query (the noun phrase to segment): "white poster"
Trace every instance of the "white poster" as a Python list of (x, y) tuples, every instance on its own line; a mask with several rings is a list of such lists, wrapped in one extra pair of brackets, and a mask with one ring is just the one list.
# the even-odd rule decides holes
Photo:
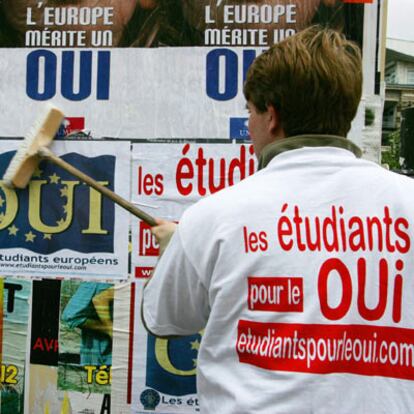
[[(178, 221), (185, 209), (198, 200), (202, 198), (234, 184), (254, 173), (257, 167), (257, 161), (251, 144), (228, 144), (187, 142), (178, 144), (146, 143), (134, 144), (132, 152), (132, 183), (131, 200), (139, 207), (152, 216), (174, 221)], [(148, 277), (156, 261), (159, 252), (155, 239), (151, 234), (150, 227), (143, 222), (132, 218), (132, 272), (135, 277)]]

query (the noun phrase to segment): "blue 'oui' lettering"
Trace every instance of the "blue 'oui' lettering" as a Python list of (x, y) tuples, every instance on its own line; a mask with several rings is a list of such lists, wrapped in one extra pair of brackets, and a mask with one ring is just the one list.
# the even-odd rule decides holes
[(75, 64), (74, 59), (75, 55), (73, 51), (69, 51), (67, 52), (63, 52), (62, 57), (61, 89), (62, 96), (69, 100), (76, 101), (80, 101), (85, 99), (90, 96), (91, 92), (92, 68), (92, 51), (81, 52), (80, 55), (79, 87), (79, 93), (74, 93), (74, 68)]
[[(57, 73), (57, 57), (55, 53), (49, 50), (42, 49), (30, 52), (27, 58), (26, 83), (26, 93), (31, 99), (42, 101), (51, 99), (56, 95)], [(61, 88), (61, 93), (64, 98), (73, 101), (81, 101), (91, 96), (92, 86), (93, 51), (79, 51), (79, 70), (75, 73), (75, 51), (62, 51)], [(99, 51), (97, 54), (96, 96), (98, 100), (109, 100), (110, 78), (110, 51)], [(75, 76), (79, 76), (78, 89), (76, 92), (74, 86)], [(42, 78), (40, 75), (43, 70)]]
[[(208, 96), (214, 100), (223, 101), (231, 100), (237, 96), (238, 90), (238, 73), (239, 59), (237, 53), (232, 50), (223, 48), (210, 51), (207, 55), (206, 60), (206, 91)], [(243, 81), (245, 80), (248, 69), (256, 56), (256, 50), (243, 50)], [(224, 88), (220, 88), (220, 73), (221, 65), (224, 65)]]
[[(26, 77), (26, 93), (30, 98), (41, 101), (50, 99), (56, 94), (56, 74), (57, 60), (56, 56), (53, 52), (46, 50), (37, 50), (30, 53), (27, 58)], [(44, 75), (43, 92), (41, 92), (39, 76), (39, 72), (40, 63), (43, 59), (44, 63)]]

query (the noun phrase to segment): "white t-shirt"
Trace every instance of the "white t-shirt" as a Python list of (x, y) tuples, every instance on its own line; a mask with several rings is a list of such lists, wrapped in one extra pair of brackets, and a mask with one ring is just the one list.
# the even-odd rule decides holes
[(143, 314), (148, 330), (160, 336), (193, 334), (205, 328), (198, 358), (197, 384), (202, 413), (221, 414), (330, 413), (407, 413), (414, 410), (414, 180), (387, 171), (373, 163), (358, 159), (348, 150), (332, 147), (293, 149), (276, 156), (266, 168), (236, 185), (201, 201), (187, 210), (144, 293)]

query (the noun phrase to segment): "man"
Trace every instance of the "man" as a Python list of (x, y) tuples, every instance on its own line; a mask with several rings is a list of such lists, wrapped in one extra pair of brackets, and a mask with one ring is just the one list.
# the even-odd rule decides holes
[(249, 129), (259, 162), (260, 171), (236, 185), (202, 200), (185, 211), (178, 226), (162, 221), (152, 230), (162, 245), (168, 244), (144, 293), (142, 314), (148, 330), (159, 336), (189, 335), (205, 329), (198, 357), (197, 383), (202, 413), (246, 413), (408, 413), (414, 405), (413, 333), (414, 269), (413, 239), (414, 219), (414, 181), (387, 171), (374, 163), (359, 159), (362, 151), (346, 138), (361, 97), (362, 73), (360, 51), (342, 35), (331, 30), (312, 27), (272, 47), (256, 59), (249, 70), (244, 90), (250, 112)]

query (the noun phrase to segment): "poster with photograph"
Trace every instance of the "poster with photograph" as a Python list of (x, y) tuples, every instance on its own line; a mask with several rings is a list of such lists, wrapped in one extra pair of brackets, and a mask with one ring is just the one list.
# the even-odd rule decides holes
[(28, 402), (28, 413), (73, 413), (82, 412), (111, 414), (111, 382), (112, 350), (114, 285), (107, 283), (86, 282), (71, 280), (42, 279), (33, 281), (32, 318)]
[[(29, 0), (4, 0), (0, 5), (0, 73), (3, 83), (0, 93), (0, 137), (22, 137), (30, 127), (30, 115), (43, 101), (52, 101), (62, 108), (67, 118), (66, 135), (81, 133), (97, 138), (169, 138), (244, 139), (247, 133), (245, 103), (242, 89), (247, 70), (255, 57), (272, 44), (280, 41), (313, 24), (322, 24), (341, 31), (364, 47), (364, 57), (368, 56), (364, 70), (368, 94), (374, 94), (377, 30), (364, 31), (365, 19), (377, 22), (377, 1), (313, 0), (219, 0), (141, 0), (133, 2), (103, 0), (98, 3), (86, 0), (69, 3)], [(358, 144), (362, 139), (362, 122), (357, 121), (350, 135)], [(364, 108), (361, 107), (358, 120), (362, 120)]]
[(3, 414), (24, 414), (26, 359), (28, 333), (28, 325), (30, 310), (30, 301), (32, 286), (31, 281), (14, 278), (0, 278), (0, 285), (0, 362), (1, 360), (0, 369), (0, 412)]
[[(235, 184), (253, 174), (258, 167), (252, 144), (231, 144), (187, 142), (185, 143), (142, 143), (134, 144), (132, 148), (132, 185), (131, 198), (134, 203), (152, 216), (174, 221), (178, 221), (185, 209), (200, 199)], [(132, 217), (131, 223), (132, 231), (132, 272), (135, 277), (142, 278), (149, 277), (159, 253), (158, 246), (147, 224)]]
[[(19, 274), (39, 276), (46, 275), (53, 277), (61, 276), (76, 277), (112, 278), (127, 278), (128, 234), (125, 230), (129, 224), (129, 214), (111, 201), (61, 168), (49, 162), (42, 161), (34, 172), (33, 177), (26, 189), (20, 190), (7, 188), (0, 180), (0, 272), (7, 275)], [(87, 142), (63, 141), (53, 143), (53, 150), (66, 161), (125, 198), (129, 198), (130, 155), (128, 142)], [(21, 141), (0, 141), (0, 176), (2, 176)]]
[(59, 390), (74, 391), (84, 393), (93, 393), (110, 394), (111, 381), (114, 289), (113, 284), (107, 283), (71, 281), (65, 279), (61, 286), (60, 309), (59, 340), (58, 385)]
[(2, 29), (0, 40), (0, 46), (7, 47), (149, 47), (182, 46), (268, 46), (281, 40), (312, 24), (328, 25), (339, 30), (345, 30), (350, 23), (351, 16), (355, 17), (357, 11), (361, 12), (355, 5), (375, 2), (372, 0), (267, 0), (263, 2), (255, 0), (244, 1), (228, 0), (138, 0), (134, 2), (125, 2), (121, 0), (103, 0), (98, 3), (88, 0), (82, 0), (75, 3), (65, 4), (55, 1), (19, 0), (3, 0), (1, 14)]

